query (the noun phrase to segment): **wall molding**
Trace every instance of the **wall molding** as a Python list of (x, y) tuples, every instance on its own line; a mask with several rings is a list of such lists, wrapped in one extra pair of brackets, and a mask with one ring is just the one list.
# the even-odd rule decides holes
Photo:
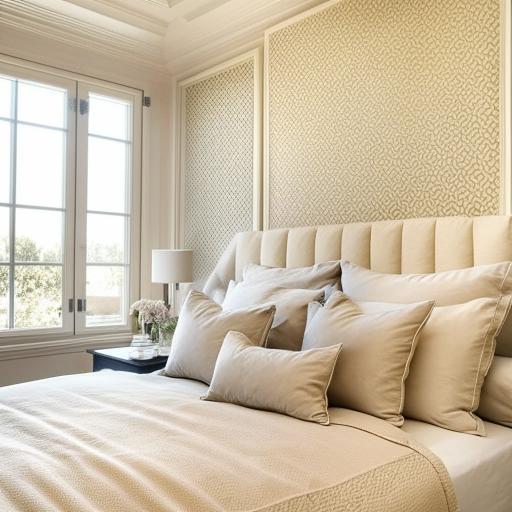
[(263, 91), (262, 62), (262, 48), (256, 48), (181, 80), (176, 83), (176, 95), (175, 108), (177, 123), (175, 129), (175, 156), (174, 161), (175, 171), (172, 177), (171, 189), (174, 191), (175, 209), (177, 213), (174, 218), (172, 239), (175, 247), (182, 247), (184, 235), (184, 210), (185, 182), (184, 178), (185, 160), (185, 136), (184, 127), (186, 113), (184, 97), (186, 88), (239, 65), (250, 61), (254, 61), (254, 115), (253, 148), (253, 229), (257, 230), (261, 229), (262, 223), (262, 162), (263, 158), (262, 147), (262, 136), (263, 132), (262, 119), (262, 101)]
[(0, 346), (0, 361), (18, 359), (23, 359), (33, 357), (39, 357), (70, 353), (83, 352), (88, 349), (95, 348), (109, 348), (126, 345), (131, 341), (132, 333), (121, 333), (119, 334), (113, 334), (89, 336), (80, 338), (70, 338), (58, 339), (50, 341), (31, 341)]
[[(512, 214), (512, 71), (512, 7), (509, 0), (499, 0), (501, 12), (500, 25), (501, 38), (500, 49), (500, 71), (501, 75), (500, 84), (500, 186), (499, 209), (501, 214)], [(269, 113), (270, 93), (269, 51), (271, 34), (290, 26), (343, 2), (345, 0), (330, 0), (275, 25), (264, 32), (264, 67), (263, 78), (264, 82), (263, 143), (263, 229), (268, 229), (270, 225), (270, 117)]]

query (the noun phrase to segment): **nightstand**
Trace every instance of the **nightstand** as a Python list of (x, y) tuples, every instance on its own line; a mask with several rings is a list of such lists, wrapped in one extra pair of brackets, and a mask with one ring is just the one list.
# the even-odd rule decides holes
[(93, 371), (95, 372), (104, 369), (109, 369), (141, 374), (150, 373), (164, 368), (168, 358), (167, 356), (161, 356), (146, 360), (133, 360), (129, 358), (129, 355), (131, 347), (118, 347), (120, 348), (102, 349), (88, 349), (87, 352), (93, 355)]

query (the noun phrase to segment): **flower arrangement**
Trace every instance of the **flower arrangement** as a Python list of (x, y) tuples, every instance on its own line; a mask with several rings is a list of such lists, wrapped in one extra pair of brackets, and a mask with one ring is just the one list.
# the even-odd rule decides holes
[(169, 312), (163, 300), (140, 299), (131, 305), (130, 314), (138, 313), (139, 320), (145, 323), (155, 323), (160, 324), (169, 318)]

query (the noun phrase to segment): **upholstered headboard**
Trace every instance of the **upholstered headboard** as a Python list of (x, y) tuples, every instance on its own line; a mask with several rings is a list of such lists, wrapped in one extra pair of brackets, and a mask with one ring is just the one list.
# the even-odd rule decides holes
[(296, 228), (246, 232), (237, 234), (223, 254), (204, 286), (204, 291), (215, 300), (222, 301), (230, 280), (241, 280), (243, 268), (250, 262), (275, 267), (300, 267), (342, 258), (377, 271), (392, 273), (427, 273), (467, 267), (482, 264), (512, 260), (512, 216), (486, 216), (473, 218), (459, 217), (429, 218)]

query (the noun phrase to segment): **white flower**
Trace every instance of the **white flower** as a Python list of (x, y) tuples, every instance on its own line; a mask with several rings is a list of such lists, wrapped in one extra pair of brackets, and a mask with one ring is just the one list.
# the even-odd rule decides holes
[(132, 304), (130, 308), (130, 315), (135, 311), (137, 311), (139, 315), (139, 320), (145, 323), (155, 323), (160, 324), (169, 318), (169, 312), (167, 307), (162, 300), (141, 299)]

